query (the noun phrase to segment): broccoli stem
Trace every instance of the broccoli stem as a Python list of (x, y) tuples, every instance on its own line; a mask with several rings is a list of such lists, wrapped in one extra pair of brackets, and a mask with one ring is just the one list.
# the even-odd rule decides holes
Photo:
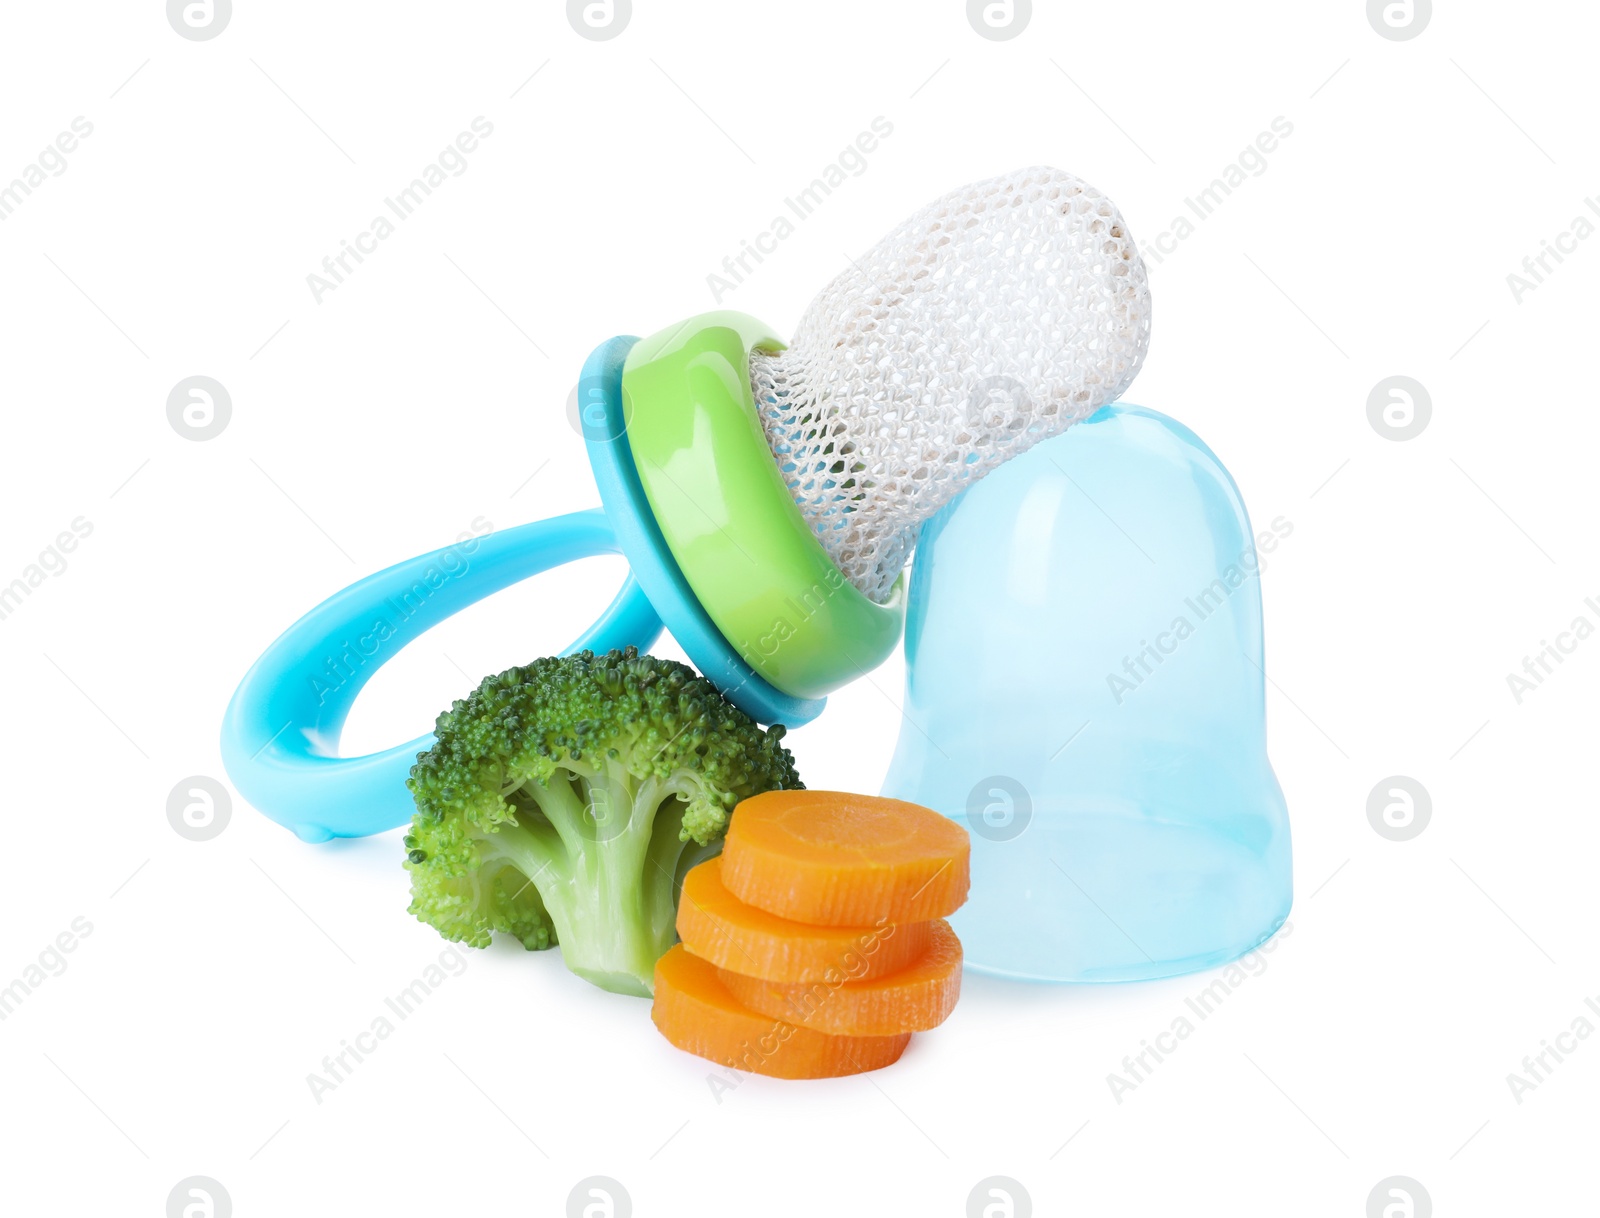
[[(547, 787), (530, 781), (523, 789), (544, 816), (519, 812), (516, 823), (505, 822), (481, 838), (494, 857), (508, 861), (530, 878), (546, 904), (567, 968), (597, 986), (613, 992), (650, 996), (655, 963), (675, 941), (675, 897), (681, 878), (679, 864), (686, 847), (680, 832), (687, 803), (652, 777), (632, 791), (621, 769), (592, 777), (587, 803), (569, 783), (557, 778)], [(626, 815), (624, 822), (612, 821), (614, 815)]]

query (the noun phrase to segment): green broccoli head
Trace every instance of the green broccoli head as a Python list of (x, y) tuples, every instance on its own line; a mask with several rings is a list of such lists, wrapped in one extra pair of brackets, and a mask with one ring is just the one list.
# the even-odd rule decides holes
[(716, 852), (735, 804), (765, 790), (801, 788), (780, 724), (763, 730), (686, 665), (641, 654), (633, 647), (599, 656), (587, 651), (545, 659), (492, 676), (436, 720), (434, 747), (420, 754), (407, 782), (417, 808), (405, 843), (412, 886), (410, 912), (451, 940), (484, 948), (498, 930), (537, 950), (560, 943), (568, 968), (605, 989), (648, 995), (655, 962), (673, 943), (677, 892), (687, 867)]

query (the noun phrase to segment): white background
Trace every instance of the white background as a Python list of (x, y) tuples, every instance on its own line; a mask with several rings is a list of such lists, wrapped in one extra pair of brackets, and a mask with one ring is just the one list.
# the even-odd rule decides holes
[[(0, 41), (0, 182), (9, 181), (80, 114), (94, 131), (0, 226), (1, 584), (19, 576), (80, 515), (94, 531), (0, 626), (5, 846), (0, 985), (18, 976), (79, 916), (94, 930), (0, 1027), (7, 1212), (159, 1215), (180, 1177), (220, 1180), (239, 1214), (561, 1214), (578, 1179), (601, 1173), (624, 1184), (637, 1215), (962, 1214), (980, 1177), (1012, 1176), (1042, 1214), (1362, 1215), (1381, 1177), (1420, 1180), (1439, 1215), (1590, 1212), (1600, 1036), (1516, 1103), (1505, 1078), (1600, 996), (1595, 950), (1594, 640), (1518, 705), (1505, 678), (1600, 594), (1593, 530), (1593, 324), (1600, 241), (1585, 242), (1518, 304), (1505, 279), (1600, 191), (1592, 118), (1596, 12), (1582, 4), (1447, 3), (1414, 41), (1380, 38), (1359, 3), (1042, 4), (1012, 41), (979, 38), (957, 0), (776, 3), (638, 1), (620, 38), (581, 39), (558, 3), (239, 3), (214, 41), (180, 39), (156, 2), (7, 4)], [(1069, 168), (1110, 193), (1146, 245), (1279, 115), (1294, 134), (1151, 275), (1157, 315), (1149, 361), (1129, 397), (1191, 425), (1230, 466), (1258, 523), (1283, 514), (1296, 526), (1265, 572), (1271, 752), (1292, 812), (1297, 893), (1291, 934), (1224, 1008), (1119, 1105), (1105, 1077), (1178, 1014), (1206, 977), (1107, 988), (1029, 987), (970, 976), (956, 1015), (879, 1075), (809, 1085), (752, 1079), (717, 1101), (704, 1064), (665, 1045), (640, 1002), (590, 989), (550, 954), (482, 951), (320, 1106), (305, 1079), (435, 958), (442, 943), (408, 916), (396, 835), (309, 848), (238, 800), (223, 834), (195, 844), (168, 827), (167, 794), (186, 775), (221, 775), (218, 720), (237, 679), (283, 626), (349, 581), (489, 521), (502, 528), (597, 502), (565, 400), (591, 347), (714, 307), (705, 278), (881, 114), (895, 129), (854, 176), (725, 302), (788, 331), (821, 284), (907, 213), (957, 184), (1039, 162)], [(621, 565), (599, 559), (519, 588), (448, 623), (381, 671), (353, 716), (345, 746), (360, 752), (416, 735), (483, 674), (561, 647), (610, 599)], [(876, 791), (898, 731), (898, 658), (789, 738), (808, 786)], [(345, 284), (316, 303), (305, 279), (480, 114), (495, 133)], [(198, 444), (168, 426), (167, 392), (196, 373), (222, 381), (234, 402), (228, 429)], [(1385, 440), (1366, 419), (1368, 391), (1394, 373), (1426, 385), (1434, 415), (1415, 440)], [(1367, 793), (1396, 773), (1432, 794), (1432, 823), (1398, 844), (1368, 826)]]

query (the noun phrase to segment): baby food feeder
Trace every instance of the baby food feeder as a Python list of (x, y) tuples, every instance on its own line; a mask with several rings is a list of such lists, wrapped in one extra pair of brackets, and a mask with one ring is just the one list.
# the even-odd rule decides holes
[(329, 599), (284, 632), (243, 679), (223, 720), (222, 757), (236, 786), (255, 806), (308, 841), (369, 834), (406, 823), (413, 812), (404, 777), (429, 736), (366, 757), (338, 757), (340, 730), (363, 683), (403, 646), (445, 617), (526, 576), (587, 555), (621, 551), (632, 571), (616, 599), (572, 648), (648, 647), (665, 624), (696, 667), (757, 722), (805, 723), (820, 713), (827, 693), (880, 664), (900, 639), (905, 607), (901, 570), (923, 522), (989, 471), (1117, 398), (1136, 374), (1149, 340), (1150, 308), (1144, 266), (1112, 201), (1069, 173), (1036, 167), (952, 191), (907, 220), (817, 296), (787, 349), (765, 324), (738, 312), (705, 313), (643, 339), (612, 338), (589, 356), (578, 388), (582, 430), (604, 507), (492, 533), (472, 553), (450, 546), (379, 572)]
[[(936, 516), (922, 532), (909, 585), (905, 722), (883, 794), (936, 808), (972, 829), (972, 899), (954, 919), (970, 967), (1009, 977), (1054, 981), (1121, 981), (1185, 973), (1234, 959), (1280, 927), (1292, 901), (1287, 811), (1265, 750), (1262, 630), (1258, 553), (1238, 490), (1216, 457), (1189, 429), (1154, 411), (1116, 403), (1001, 467)], [(1292, 526), (1279, 519), (1272, 540)]]

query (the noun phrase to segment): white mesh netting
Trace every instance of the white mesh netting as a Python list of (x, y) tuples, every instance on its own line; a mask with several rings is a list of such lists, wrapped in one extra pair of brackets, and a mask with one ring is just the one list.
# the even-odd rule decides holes
[(1006, 460), (1086, 417), (1122, 393), (1137, 373), (1149, 342), (1150, 304), (1145, 267), (1115, 205), (1094, 187), (1063, 171), (1039, 166), (963, 187), (939, 199), (901, 224), (814, 298), (785, 352), (751, 355), (752, 389), (769, 443), (798, 506), (846, 577), (872, 600), (884, 601), (916, 541), (922, 523), (964, 488)]

